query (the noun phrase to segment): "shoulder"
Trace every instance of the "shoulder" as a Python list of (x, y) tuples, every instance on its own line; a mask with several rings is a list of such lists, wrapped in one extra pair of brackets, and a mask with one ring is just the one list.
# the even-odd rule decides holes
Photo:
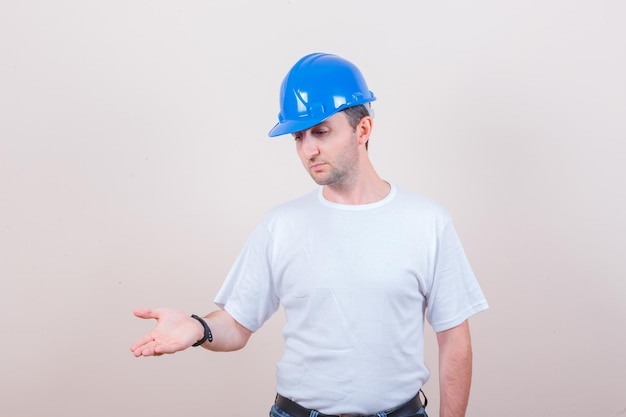
[(264, 222), (268, 225), (276, 223), (278, 221), (287, 221), (290, 219), (302, 219), (304, 215), (315, 207), (319, 202), (318, 198), (319, 190), (315, 189), (299, 197), (279, 204), (268, 211), (264, 217)]
[(317, 188), (301, 196), (291, 200), (289, 200), (279, 204), (270, 210), (268, 214), (278, 213), (289, 212), (307, 209), (310, 209), (313, 204), (318, 201), (319, 189)]
[(405, 210), (416, 215), (423, 216), (446, 221), (450, 218), (450, 214), (446, 208), (438, 202), (426, 196), (396, 186), (396, 195), (394, 199), (394, 204), (398, 210)]

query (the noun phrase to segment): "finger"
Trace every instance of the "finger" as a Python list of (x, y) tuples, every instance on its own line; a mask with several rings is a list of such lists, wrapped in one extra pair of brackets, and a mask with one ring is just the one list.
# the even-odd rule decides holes
[(156, 342), (152, 341), (145, 344), (136, 347), (132, 351), (135, 357), (146, 356), (154, 356), (155, 354), (155, 343)]
[(146, 343), (138, 346), (133, 350), (133, 354), (137, 357), (142, 356), (160, 356), (166, 354), (171, 354), (181, 349), (178, 347), (166, 344), (159, 343), (159, 341), (151, 340)]
[(154, 340), (152, 336), (150, 335), (145, 335), (145, 336), (139, 339), (132, 344), (130, 349), (134, 352), (140, 348), (148, 344)]

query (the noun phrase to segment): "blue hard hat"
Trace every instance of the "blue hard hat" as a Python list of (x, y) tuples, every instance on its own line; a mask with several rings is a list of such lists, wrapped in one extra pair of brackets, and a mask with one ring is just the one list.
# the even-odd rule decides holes
[(320, 123), (334, 114), (346, 108), (370, 102), (376, 99), (373, 92), (368, 89), (366, 82), (358, 68), (350, 62), (336, 55), (321, 53), (313, 53), (303, 57), (292, 67), (283, 80), (280, 91), (280, 111), (278, 115), (279, 122), (268, 132), (270, 137), (297, 132), (308, 129)]

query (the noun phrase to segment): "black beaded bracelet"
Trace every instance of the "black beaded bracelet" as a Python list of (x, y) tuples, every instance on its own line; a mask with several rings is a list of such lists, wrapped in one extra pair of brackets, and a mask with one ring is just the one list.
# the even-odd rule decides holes
[(191, 317), (199, 321), (202, 325), (204, 329), (204, 334), (203, 338), (199, 340), (191, 346), (195, 347), (201, 345), (207, 341), (209, 342), (209, 343), (213, 341), (213, 338), (212, 333), (208, 325), (205, 320), (198, 316), (192, 313)]

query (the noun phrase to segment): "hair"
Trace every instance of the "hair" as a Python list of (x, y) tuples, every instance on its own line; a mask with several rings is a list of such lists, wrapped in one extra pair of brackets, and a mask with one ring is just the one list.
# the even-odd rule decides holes
[[(349, 107), (343, 110), (342, 111), (346, 114), (349, 123), (355, 131), (357, 126), (363, 117), (372, 115), (369, 109), (366, 105), (361, 104), (355, 106)], [(365, 145), (368, 150), (369, 139)]]

